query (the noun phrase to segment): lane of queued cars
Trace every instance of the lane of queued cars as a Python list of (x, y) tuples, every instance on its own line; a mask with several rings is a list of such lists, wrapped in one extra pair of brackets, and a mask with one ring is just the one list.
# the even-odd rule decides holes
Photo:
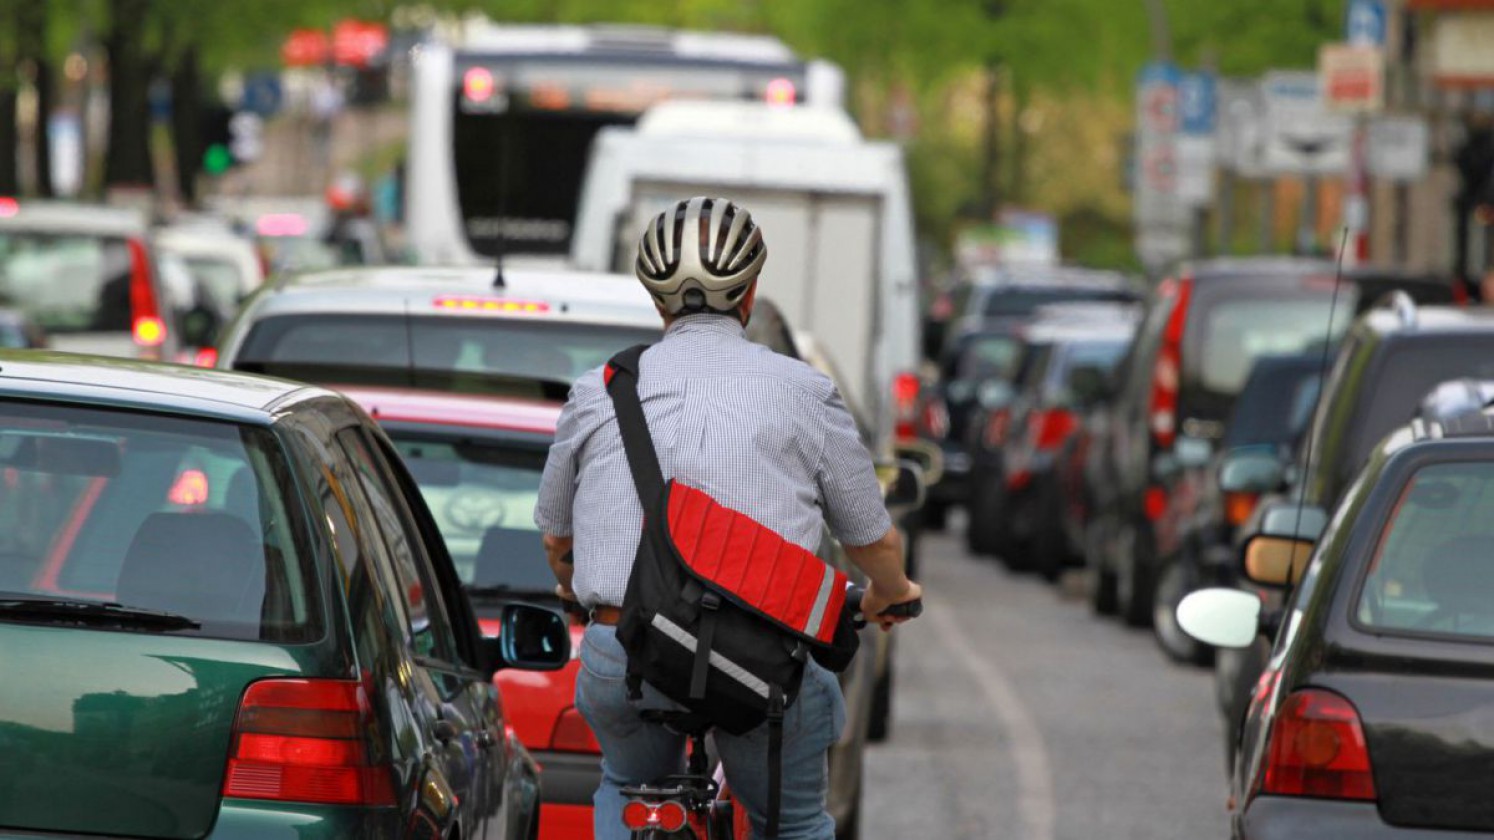
[[(532, 517), (540, 476), (564, 396), (574, 380), (625, 347), (661, 338), (660, 320), (647, 294), (628, 277), (512, 267), (499, 280), (492, 268), (446, 269), (380, 267), (315, 272), (268, 285), (251, 298), (224, 334), (217, 363), (224, 368), (303, 379), (335, 388), (364, 406), (390, 436), (429, 505), (479, 622), (493, 622), (509, 602), (561, 609)], [(600, 777), (600, 755), (595, 739), (573, 704), (578, 661), (552, 674), (499, 674), (496, 681), (518, 737), (543, 767), (541, 837), (585, 838), (592, 829), (591, 801)], [(840, 679), (847, 698), (848, 725), (831, 755), (830, 809), (843, 839), (858, 836), (863, 751), (867, 741), (887, 735), (891, 690), (890, 638), (868, 630), (863, 639), (864, 653)], [(748, 335), (771, 351), (810, 360), (834, 377), (834, 367), (818, 348), (805, 355), (786, 321), (770, 300), (761, 299)], [(860, 578), (828, 532), (819, 549), (822, 559)], [(578, 642), (582, 624), (572, 621), (571, 632)]]

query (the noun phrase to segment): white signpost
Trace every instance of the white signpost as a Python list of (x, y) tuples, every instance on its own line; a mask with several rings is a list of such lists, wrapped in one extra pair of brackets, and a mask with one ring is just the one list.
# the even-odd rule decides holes
[(1312, 71), (1271, 71), (1264, 75), (1261, 83), (1264, 117), (1264, 132), (1261, 158), (1264, 170), (1269, 174), (1286, 175), (1335, 175), (1344, 173), (1348, 167), (1352, 128), (1351, 121), (1347, 116), (1329, 112), (1325, 107), (1318, 74)]
[(1136, 178), (1133, 208), (1137, 254), (1149, 270), (1160, 271), (1169, 263), (1186, 256), (1189, 248), (1189, 211), (1179, 194), (1178, 134), (1180, 129), (1179, 90), (1182, 74), (1173, 64), (1154, 61), (1143, 69), (1137, 81)]
[(1371, 120), (1368, 125), (1367, 160), (1369, 172), (1376, 177), (1395, 181), (1413, 181), (1425, 176), (1428, 168), (1429, 146), (1429, 129), (1425, 120), (1417, 116), (1383, 116)]

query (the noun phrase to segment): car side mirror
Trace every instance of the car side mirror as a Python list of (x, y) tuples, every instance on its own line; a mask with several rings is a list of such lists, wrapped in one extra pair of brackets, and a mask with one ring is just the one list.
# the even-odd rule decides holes
[(894, 453), (899, 462), (911, 462), (921, 470), (921, 480), (924, 486), (935, 484), (942, 478), (944, 467), (944, 459), (943, 452), (937, 444), (924, 440), (916, 439), (897, 443), (894, 447)]
[(1208, 439), (1184, 435), (1178, 437), (1174, 445), (1174, 450), (1180, 469), (1195, 469), (1205, 466), (1212, 460), (1214, 453), (1214, 446)]
[(1295, 585), (1301, 578), (1314, 548), (1314, 542), (1306, 539), (1279, 536), (1257, 535), (1246, 541), (1243, 554), (1243, 571), (1247, 579), (1258, 584), (1270, 586), (1280, 586)]
[(1179, 602), (1176, 612), (1179, 627), (1191, 637), (1205, 644), (1223, 648), (1245, 648), (1252, 644), (1260, 632), (1261, 599), (1253, 593), (1233, 588), (1209, 588), (1190, 593)]
[(887, 465), (884, 469), (884, 475), (890, 475), (890, 480), (885, 483), (885, 504), (893, 518), (897, 519), (921, 508), (925, 502), (927, 484), (926, 475), (921, 465), (915, 461), (902, 459), (895, 466)]
[(571, 640), (569, 624), (561, 614), (551, 609), (530, 604), (511, 603), (504, 606), (498, 637), (483, 637), (482, 644), (486, 669), (490, 675), (505, 668), (539, 671), (557, 670), (565, 666), (571, 659)]
[(1219, 475), (1219, 486), (1222, 491), (1229, 493), (1263, 494), (1277, 491), (1283, 488), (1286, 482), (1286, 467), (1276, 454), (1258, 449), (1242, 449), (1230, 452), (1222, 462)]

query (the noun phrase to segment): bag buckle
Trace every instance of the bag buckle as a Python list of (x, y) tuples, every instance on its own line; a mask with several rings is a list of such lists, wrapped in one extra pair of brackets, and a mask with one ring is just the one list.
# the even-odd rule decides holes
[(703, 608), (709, 610), (714, 611), (719, 609), (722, 603), (722, 597), (714, 591), (706, 590), (700, 598), (700, 603)]

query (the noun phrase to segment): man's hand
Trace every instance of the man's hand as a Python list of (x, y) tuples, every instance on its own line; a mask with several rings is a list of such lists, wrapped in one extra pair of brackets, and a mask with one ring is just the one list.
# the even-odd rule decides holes
[(550, 567), (558, 582), (554, 592), (564, 601), (576, 601), (577, 599), (571, 587), (574, 571), (571, 555), (574, 540), (570, 537), (561, 537), (545, 534), (542, 541)]
[(885, 632), (894, 626), (909, 620), (908, 617), (883, 616), (882, 613), (890, 606), (916, 600), (922, 598), (922, 590), (920, 585), (904, 577), (902, 587), (896, 590), (885, 592), (878, 588), (874, 581), (869, 581), (861, 605), (862, 613), (868, 622), (875, 621)]

